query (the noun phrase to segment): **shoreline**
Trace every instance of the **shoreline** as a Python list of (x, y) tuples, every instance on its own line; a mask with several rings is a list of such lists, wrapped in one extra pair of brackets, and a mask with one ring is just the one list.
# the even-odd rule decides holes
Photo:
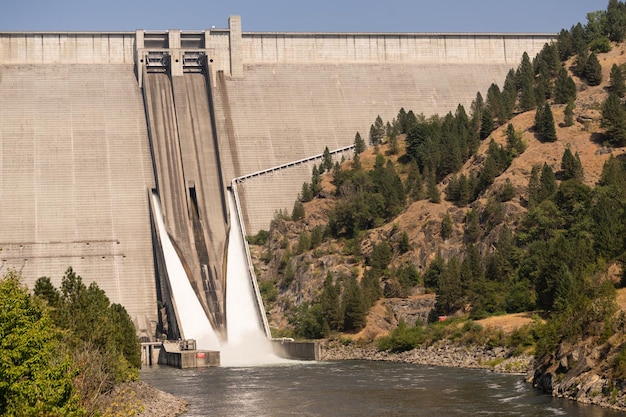
[[(430, 346), (399, 353), (380, 352), (374, 347), (359, 346), (351, 343), (347, 344), (334, 340), (322, 340), (321, 345), (321, 354), (320, 361), (345, 361), (352, 360), (383, 361), (430, 366), (487, 370), (493, 372), (519, 375), (525, 382), (532, 384), (535, 363), (533, 356), (527, 354), (515, 355), (513, 351), (502, 347), (470, 346), (459, 346), (442, 341)], [(136, 406), (134, 415), (140, 417), (156, 416), (175, 417), (184, 414), (187, 410), (187, 401), (160, 390), (140, 380), (126, 384), (116, 390), (116, 400), (121, 395), (124, 403), (134, 402)], [(592, 399), (585, 399), (564, 395), (557, 395), (553, 392), (548, 394), (585, 404), (626, 412), (626, 408), (610, 403), (610, 399), (600, 395)]]
[(492, 348), (476, 346), (458, 346), (440, 342), (430, 346), (399, 353), (382, 352), (372, 347), (362, 347), (351, 344), (347, 345), (337, 341), (324, 341), (322, 345), (321, 361), (350, 360), (361, 360), (384, 361), (432, 366), (437, 366), (489, 370), (494, 372), (515, 374), (529, 376), (533, 369), (534, 360), (532, 356), (526, 354), (513, 356), (511, 351), (501, 347)]

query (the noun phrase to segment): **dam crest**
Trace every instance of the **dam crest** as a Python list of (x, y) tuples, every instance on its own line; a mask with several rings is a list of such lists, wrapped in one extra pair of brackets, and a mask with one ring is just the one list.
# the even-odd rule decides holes
[[(459, 103), (468, 108), (479, 90), (483, 95), (492, 82), (502, 85), (508, 71), (517, 66), (524, 51), (532, 57), (556, 34), (424, 33), (311, 33), (243, 32), (240, 18), (232, 15), (227, 28), (200, 31), (70, 32), (0, 32), (0, 274), (12, 269), (21, 272), (30, 288), (40, 276), (48, 276), (57, 286), (69, 265), (89, 282), (96, 281), (113, 302), (122, 304), (133, 318), (142, 341), (154, 340), (158, 332), (174, 339), (183, 336), (172, 294), (155, 213), (156, 194), (167, 234), (207, 318), (219, 336), (227, 339), (227, 268), (229, 234), (236, 220), (249, 235), (267, 228), (278, 211), (290, 209), (326, 146), (337, 160), (350, 155), (356, 132), (366, 135), (377, 116), (391, 121), (402, 107), (427, 116), (454, 111)], [(258, 324), (268, 334), (263, 308), (259, 301)], [(238, 216), (231, 216), (231, 193), (236, 194)], [(252, 268), (247, 268), (251, 282), (256, 285)]]

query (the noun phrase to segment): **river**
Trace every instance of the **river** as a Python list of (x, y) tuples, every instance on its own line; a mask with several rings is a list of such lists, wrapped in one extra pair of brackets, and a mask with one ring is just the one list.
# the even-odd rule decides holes
[(180, 369), (157, 366), (141, 370), (141, 379), (155, 387), (185, 399), (190, 404), (185, 417), (208, 416), (218, 417), (349, 416), (359, 417), (426, 416), (432, 417), (487, 416), (518, 416), (625, 417), (626, 413), (580, 404), (566, 400), (553, 398), (534, 389), (519, 376), (467, 369), (434, 367), (386, 362), (360, 361), (341, 361), (337, 362), (297, 362), (282, 365), (247, 367), (222, 367), (203, 369)]

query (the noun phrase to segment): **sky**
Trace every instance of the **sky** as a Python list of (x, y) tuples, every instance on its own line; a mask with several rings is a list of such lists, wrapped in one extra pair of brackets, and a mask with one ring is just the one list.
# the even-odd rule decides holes
[(606, 9), (609, 0), (308, 0), (173, 0), (29, 0), (3, 0), (0, 15), (0, 31), (119, 31), (180, 29), (188, 31), (228, 27), (228, 15), (241, 15), (243, 32), (483, 32), (531, 32), (554, 33), (580, 22), (585, 24), (587, 12)]

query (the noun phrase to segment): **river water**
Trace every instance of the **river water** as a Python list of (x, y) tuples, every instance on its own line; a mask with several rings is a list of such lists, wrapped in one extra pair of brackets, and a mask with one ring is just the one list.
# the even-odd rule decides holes
[(341, 361), (337, 362), (298, 362), (282, 365), (247, 367), (222, 367), (202, 369), (180, 369), (157, 366), (141, 370), (141, 377), (145, 382), (188, 401), (189, 407), (184, 416), (244, 417), (323, 416), (385, 417), (400, 416), (454, 417), (465, 416), (520, 416), (625, 417), (624, 413), (550, 397), (534, 389), (519, 376), (493, 373), (485, 371), (366, 361)]

